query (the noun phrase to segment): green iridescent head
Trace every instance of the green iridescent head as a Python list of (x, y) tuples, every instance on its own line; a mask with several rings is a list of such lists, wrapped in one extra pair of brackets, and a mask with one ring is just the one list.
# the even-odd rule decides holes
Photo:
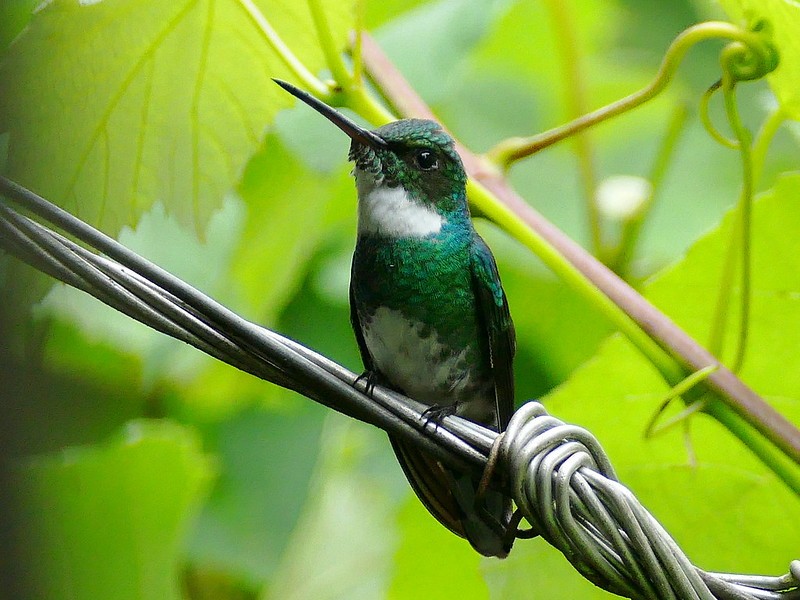
[(355, 176), (368, 186), (386, 185), (391, 188), (402, 186), (413, 199), (434, 206), (442, 212), (466, 211), (465, 188), (467, 179), (461, 159), (455, 149), (454, 140), (435, 121), (416, 119), (406, 119), (393, 122), (372, 131), (362, 128), (334, 109), (288, 83), (275, 80), (278, 84), (322, 114), (346, 133), (352, 139), (349, 157), (355, 164)]
[(446, 200), (458, 192), (462, 195), (466, 182), (466, 177), (461, 160), (455, 149), (453, 139), (433, 120), (407, 119), (393, 122), (371, 132), (384, 141), (386, 146), (374, 146), (354, 138), (351, 143), (349, 158), (355, 162), (356, 169), (372, 175), (376, 183), (394, 187), (401, 185), (414, 197), (429, 202), (435, 199)]

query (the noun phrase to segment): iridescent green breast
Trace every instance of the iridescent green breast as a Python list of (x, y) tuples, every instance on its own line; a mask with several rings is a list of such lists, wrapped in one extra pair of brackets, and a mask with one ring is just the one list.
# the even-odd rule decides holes
[(423, 239), (415, 238), (386, 239), (367, 236), (359, 237), (353, 261), (354, 294), (360, 310), (367, 316), (379, 307), (400, 311), (409, 318), (436, 329), (443, 341), (455, 345), (464, 344), (470, 334), (477, 335), (475, 319), (476, 306), (471, 280), (469, 246), (472, 232), (453, 231), (446, 225), (440, 234)]
[(394, 239), (360, 236), (354, 257), (352, 276), (352, 297), (365, 344), (376, 369), (395, 387), (423, 402), (442, 405), (458, 402), (463, 405), (459, 412), (477, 421), (492, 424), (494, 420), (493, 390), (486, 343), (480, 325), (470, 267), (470, 249), (472, 230), (445, 224), (439, 234), (426, 238), (406, 238)]

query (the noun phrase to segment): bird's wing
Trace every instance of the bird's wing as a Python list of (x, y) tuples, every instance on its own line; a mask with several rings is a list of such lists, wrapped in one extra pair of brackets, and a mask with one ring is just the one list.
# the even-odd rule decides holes
[(490, 249), (476, 232), (474, 236), (471, 252), (471, 272), (474, 291), (477, 302), (480, 324), (487, 336), (492, 371), (495, 384), (495, 395), (499, 430), (504, 430), (514, 410), (514, 393), (513, 360), (515, 352), (515, 332), (506, 297), (501, 284), (496, 264)]
[(351, 275), (351, 281), (349, 289), (350, 317), (351, 325), (354, 332), (364, 367), (366, 372), (370, 373), (374, 373), (374, 364), (365, 342), (362, 327), (357, 313), (352, 282), (353, 278)]

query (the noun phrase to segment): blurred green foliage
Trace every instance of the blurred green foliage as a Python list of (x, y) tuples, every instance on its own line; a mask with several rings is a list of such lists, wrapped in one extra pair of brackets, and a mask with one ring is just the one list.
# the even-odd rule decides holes
[[(433, 520), (412, 496), (382, 434), (234, 370), (126, 319), (75, 291), (57, 286), (31, 312), (24, 302), (31, 271), (0, 255), (0, 444), (5, 460), (1, 533), (9, 534), (4, 569), (12, 598), (187, 598), (199, 600), (314, 598), (443, 598), (585, 598), (609, 596), (582, 580), (558, 553), (539, 540), (520, 541), (507, 561), (483, 559)], [(0, 165), (36, 190), (110, 231), (126, 244), (241, 313), (360, 370), (347, 307), (348, 262), (355, 235), (355, 194), (345, 161), (347, 142), (340, 134), (305, 108), (277, 111), (290, 103), (267, 79), (284, 73), (232, 1), (158, 5), (182, 15), (169, 30), (147, 0), (90, 3), (56, 0), (32, 16), (31, 1), (0, 3), (0, 43), (19, 37), (0, 61)], [(691, 466), (678, 430), (645, 440), (642, 430), (667, 390), (649, 365), (582, 300), (491, 224), (477, 224), (496, 254), (518, 332), (518, 401), (543, 396), (555, 414), (597, 433), (625, 480), (703, 568), (777, 573), (796, 555), (798, 501), (721, 426), (701, 416), (692, 420), (692, 441), (698, 463)], [(391, 57), (456, 136), (478, 152), (507, 136), (534, 133), (566, 119), (564, 77), (552, 16), (543, 1), (440, 0), (433, 2), (366, 2), (364, 20)], [(634, 270), (640, 280), (673, 263), (643, 287), (652, 300), (702, 342), (707, 334), (730, 217), (722, 217), (736, 199), (741, 179), (737, 155), (715, 144), (692, 117), (645, 230)], [(797, 166), (797, 141), (784, 131), (776, 138), (765, 171), (755, 225), (753, 332), (742, 377), (799, 424), (800, 382), (791, 366), (800, 328), (797, 178), (776, 175)], [(641, 87), (651, 79), (667, 44), (681, 29), (720, 10), (704, 2), (639, 0), (575, 0), (571, 3), (589, 104), (594, 108)], [(697, 98), (718, 76), (718, 44), (695, 49), (664, 97), (589, 133), (600, 175), (647, 174), (675, 103)], [(573, 150), (567, 142), (514, 167), (511, 181), (530, 203), (579, 241), (586, 241), (586, 219)], [(257, 2), (314, 72), (324, 65), (304, 3)], [(775, 35), (790, 53), (770, 82), (788, 110), (795, 110), (796, 87), (787, 85), (799, 53), (782, 28)], [(745, 121), (755, 127), (775, 101), (763, 81), (742, 89)], [(349, 3), (323, 2), (341, 45), (352, 13)], [(776, 0), (763, 7), (799, 19), (797, 6)], [(723, 4), (738, 17), (754, 7), (731, 0)], [(121, 81), (138, 92), (116, 97)], [(75, 193), (64, 194), (71, 177)]]

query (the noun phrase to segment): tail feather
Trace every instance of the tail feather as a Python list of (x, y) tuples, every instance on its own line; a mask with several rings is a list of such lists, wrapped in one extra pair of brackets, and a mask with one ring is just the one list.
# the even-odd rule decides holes
[(488, 490), (479, 506), (475, 498), (478, 482), (474, 477), (455, 472), (427, 454), (390, 436), (390, 440), (398, 460), (409, 482), (422, 503), (435, 518), (456, 535), (467, 539), (478, 552), (487, 556), (506, 557), (509, 550), (505, 541), (504, 531), (511, 515), (511, 501), (500, 493)]

